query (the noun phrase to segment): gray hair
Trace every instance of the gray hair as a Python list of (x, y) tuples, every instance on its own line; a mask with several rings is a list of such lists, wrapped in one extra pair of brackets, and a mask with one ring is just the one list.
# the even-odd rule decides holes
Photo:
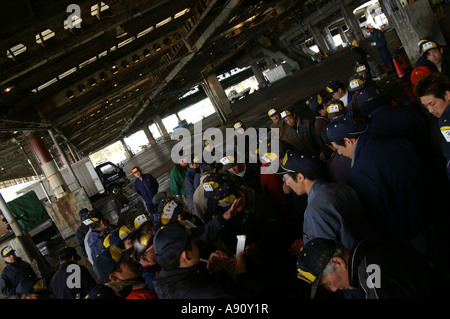
[[(336, 245), (332, 258), (335, 257), (339, 257), (343, 258), (344, 248), (344, 247), (340, 242), (336, 242)], [(322, 275), (327, 275), (332, 273), (336, 271), (336, 269), (334, 263), (331, 262), (331, 258), (330, 260), (322, 272)]]

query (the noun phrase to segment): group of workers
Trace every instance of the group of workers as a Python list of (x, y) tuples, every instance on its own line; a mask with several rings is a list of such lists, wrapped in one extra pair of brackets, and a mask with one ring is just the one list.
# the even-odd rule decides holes
[[(303, 118), (290, 109), (271, 108), (268, 113), (274, 135), (260, 137), (258, 143), (266, 143), (268, 149), (262, 154), (260, 147), (232, 150), (211, 140), (204, 141), (204, 152), (212, 153), (213, 162), (206, 162), (196, 154), (186, 154), (170, 173), (170, 192), (160, 192), (157, 180), (150, 174), (143, 174), (138, 166), (131, 169), (136, 178), (134, 188), (145, 202), (146, 212), (137, 216), (131, 225), (111, 225), (99, 211), (80, 210), (81, 221), (79, 248), (91, 263), (96, 278), (78, 262), (81, 258), (73, 247), (65, 247), (60, 254), (60, 268), (47, 280), (39, 279), (10, 246), (0, 252), (7, 265), (0, 278), (3, 294), (24, 297), (67, 299), (113, 299), (286, 298), (437, 298), (448, 297), (446, 286), (450, 279), (447, 265), (450, 260), (445, 234), (450, 224), (445, 199), (450, 189), (450, 83), (445, 49), (428, 37), (419, 42), (421, 57), (410, 76), (417, 101), (407, 101), (392, 97), (376, 84), (366, 64), (357, 64), (347, 84), (334, 79), (324, 86), (325, 94), (315, 94), (306, 101), (311, 115)], [(237, 136), (246, 135), (247, 127), (241, 120), (233, 124)]]

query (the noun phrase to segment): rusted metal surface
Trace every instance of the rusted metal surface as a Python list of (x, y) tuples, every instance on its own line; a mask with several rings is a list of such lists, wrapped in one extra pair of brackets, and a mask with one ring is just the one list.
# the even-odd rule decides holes
[(53, 221), (64, 239), (74, 235), (81, 222), (78, 213), (82, 208), (86, 208), (90, 210), (93, 208), (89, 198), (83, 188), (80, 188), (61, 197), (56, 201), (45, 207), (49, 215)]

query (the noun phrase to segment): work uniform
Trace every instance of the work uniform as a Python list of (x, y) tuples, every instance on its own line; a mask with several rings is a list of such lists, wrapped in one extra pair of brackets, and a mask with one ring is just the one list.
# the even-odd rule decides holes
[(439, 119), (439, 127), (441, 132), (444, 137), (444, 139), (442, 143), (442, 148), (443, 154), (447, 161), (446, 164), (446, 169), (447, 175), (450, 182), (450, 106), (447, 106), (446, 108)]
[(15, 263), (4, 263), (6, 264), (0, 276), (0, 280), (1, 290), (2, 294), (6, 296), (16, 296), (16, 289), (19, 283), (24, 279), (31, 279), (37, 282), (37, 276), (34, 272), (31, 267), (27, 262), (23, 261), (21, 257), (16, 257)]
[(355, 191), (350, 187), (346, 185), (325, 182), (321, 180), (316, 180), (313, 185), (308, 195), (308, 204), (304, 214), (304, 222), (303, 229), (304, 233), (303, 240), (304, 244), (314, 238), (322, 238), (329, 239), (341, 242), (346, 248), (351, 249), (356, 241), (362, 238), (373, 239), (373, 235), (367, 220), (362, 206)]
[[(50, 284), (51, 290), (53, 294), (54, 299), (80, 299), (84, 297), (90, 291), (96, 286), (96, 282), (87, 269), (87, 268), (81, 265), (70, 263), (72, 262), (67, 262), (60, 264), (58, 269), (53, 276)], [(68, 270), (69, 265), (73, 265), (80, 270), (75, 273), (80, 274), (76, 281), (81, 285), (78, 287), (69, 287), (67, 283), (69, 279), (69, 282), (73, 282), (68, 278), (74, 275), (76, 270)]]
[(150, 174), (142, 174), (142, 179), (137, 178), (134, 183), (134, 188), (137, 193), (142, 197), (145, 203), (147, 210), (151, 215), (154, 211), (153, 204), (152, 200), (154, 195), (158, 192), (159, 185), (156, 179)]

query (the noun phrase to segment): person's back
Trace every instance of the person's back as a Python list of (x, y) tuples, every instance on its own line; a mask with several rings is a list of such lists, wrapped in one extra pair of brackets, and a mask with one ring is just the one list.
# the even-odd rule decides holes
[(162, 270), (155, 281), (153, 282), (156, 292), (161, 299), (229, 299), (235, 297), (236, 292), (231, 289), (233, 285), (229, 285), (231, 278), (223, 278), (227, 280), (221, 280), (210, 275), (206, 272), (201, 272), (198, 266), (188, 268), (181, 268), (169, 271)]
[[(406, 244), (394, 241), (386, 241), (371, 243), (362, 241), (355, 245), (350, 254), (349, 273), (351, 279), (350, 283), (352, 287), (356, 287), (365, 292), (365, 299), (426, 299), (449, 298), (448, 284), (448, 280), (441, 276), (430, 264), (428, 260), (416, 250), (410, 246)], [(371, 277), (369, 277), (368, 265), (377, 265), (381, 273), (372, 273)], [(369, 281), (374, 284), (369, 286)], [(376, 277), (377, 274), (381, 275)]]
[[(53, 276), (50, 283), (51, 290), (53, 295), (54, 299), (79, 299), (84, 297), (91, 290), (96, 286), (96, 282), (89, 272), (87, 268), (81, 265), (66, 262), (61, 264), (58, 269)], [(78, 279), (79, 286), (69, 287), (67, 284), (69, 277), (76, 271), (79, 275)], [(68, 269), (69, 266), (74, 268), (75, 270)]]
[(367, 213), (372, 226), (379, 232), (384, 232), (384, 236), (391, 239), (404, 240), (410, 239), (418, 235), (424, 226), (424, 214), (427, 206), (425, 202), (429, 198), (427, 195), (431, 184), (427, 180), (427, 172), (423, 161), (409, 141), (405, 139), (377, 139), (367, 133), (360, 136), (357, 141), (357, 145), (353, 157), (354, 164), (350, 173), (349, 183), (356, 191)]
[(180, 196), (184, 195), (188, 195), (185, 184), (186, 167), (181, 166), (180, 164), (175, 164), (170, 173), (170, 175), (169, 184), (172, 195), (176, 195)]
[(304, 236), (303, 241), (305, 243), (314, 238), (318, 237), (336, 240), (340, 241), (346, 247), (351, 248), (356, 240), (362, 239), (373, 240), (374, 235), (368, 222), (367, 217), (355, 191), (350, 186), (316, 180), (308, 196), (308, 205), (305, 211), (303, 232), (304, 230)]

